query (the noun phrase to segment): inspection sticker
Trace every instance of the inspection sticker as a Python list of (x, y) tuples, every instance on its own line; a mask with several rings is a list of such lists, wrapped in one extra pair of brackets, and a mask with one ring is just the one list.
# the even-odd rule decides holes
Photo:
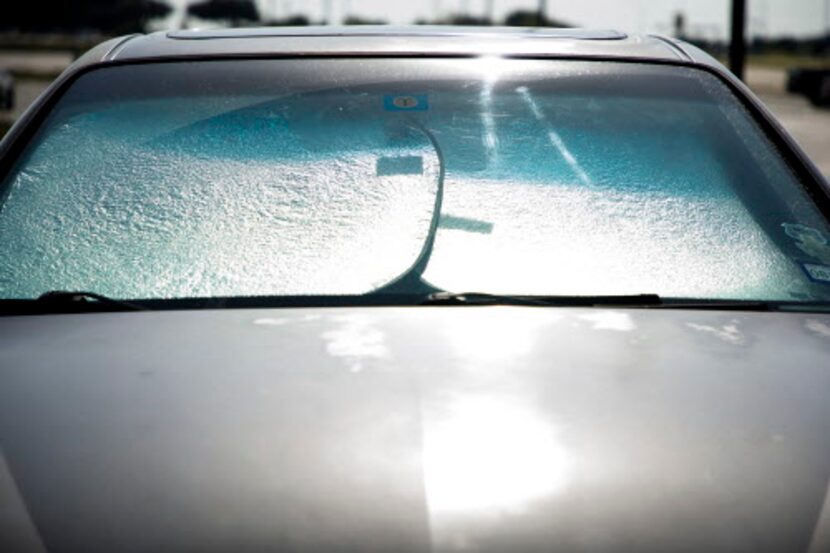
[(830, 266), (808, 263), (801, 263), (802, 267), (807, 275), (811, 280), (825, 284), (830, 284)]
[(384, 109), (388, 111), (425, 111), (429, 108), (428, 101), (428, 96), (425, 94), (404, 94), (400, 95), (385, 95), (383, 99)]
[(820, 263), (825, 265), (830, 264), (830, 241), (821, 231), (801, 224), (783, 223), (782, 226), (786, 234), (790, 237), (794, 239), (796, 247), (803, 252), (819, 261)]

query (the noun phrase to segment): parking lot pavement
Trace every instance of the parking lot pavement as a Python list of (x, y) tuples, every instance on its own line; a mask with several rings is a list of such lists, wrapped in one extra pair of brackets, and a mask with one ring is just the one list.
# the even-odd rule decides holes
[(14, 72), (21, 72), (29, 74), (43, 74), (47, 75), (59, 73), (73, 61), (74, 57), (71, 52), (57, 51), (29, 52), (30, 51), (0, 50), (0, 68), (8, 69)]
[(830, 108), (816, 108), (803, 96), (786, 93), (786, 71), (777, 69), (751, 68), (747, 72), (747, 83), (805, 151), (824, 175), (830, 180)]
[(803, 96), (781, 93), (762, 93), (758, 95), (764, 103), (806, 152), (826, 178), (830, 179), (830, 109), (813, 107)]
[(51, 81), (46, 79), (23, 79), (17, 78), (15, 81), (15, 104), (12, 110), (8, 112), (0, 112), (4, 114), (12, 121), (17, 119), (27, 109), (30, 104), (34, 102), (41, 93), (47, 88)]
[(15, 75), (15, 103), (13, 109), (8, 111), (0, 110), (0, 136), (6, 127), (16, 120), (61, 71), (67, 67), (74, 59), (74, 55), (67, 51), (34, 51), (0, 50), (0, 69), (10, 70)]

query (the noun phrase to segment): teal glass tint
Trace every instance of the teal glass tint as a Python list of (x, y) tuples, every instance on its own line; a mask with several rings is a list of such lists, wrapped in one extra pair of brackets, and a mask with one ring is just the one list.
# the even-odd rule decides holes
[[(826, 299), (830, 286), (810, 277), (803, 264), (830, 265), (828, 225), (785, 162), (734, 96), (716, 77), (696, 69), (628, 63), (493, 59), (320, 59), (178, 62), (97, 69), (79, 78), (60, 100), (1, 186), (5, 197), (0, 214), (0, 296), (29, 298), (51, 289), (83, 289), (123, 298), (341, 294), (370, 293), (406, 273), (429, 241), (435, 206), (440, 205), (437, 231), (423, 279), (439, 290), (572, 295), (655, 293), (671, 297), (755, 299)], [(808, 249), (803, 236), (816, 238)]]

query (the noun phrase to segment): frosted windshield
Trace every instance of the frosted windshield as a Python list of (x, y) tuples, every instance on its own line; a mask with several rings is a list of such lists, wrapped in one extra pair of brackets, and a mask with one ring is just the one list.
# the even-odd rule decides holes
[[(383, 287), (411, 269), (430, 237), (430, 221), (439, 216), (431, 256), (421, 279), (430, 287), (458, 291), (568, 295), (654, 293), (674, 297), (757, 299), (806, 299), (822, 296), (827, 288), (808, 268), (830, 265), (830, 230), (784, 163), (729, 92), (713, 76), (691, 69), (601, 63), (506, 60), (262, 60), (138, 65), (98, 70), (81, 77), (61, 100), (3, 184), (4, 201), (0, 213), (0, 296), (33, 297), (52, 289), (91, 290), (121, 298), (340, 294), (363, 294)], [(810, 253), (805, 236), (819, 244)]]

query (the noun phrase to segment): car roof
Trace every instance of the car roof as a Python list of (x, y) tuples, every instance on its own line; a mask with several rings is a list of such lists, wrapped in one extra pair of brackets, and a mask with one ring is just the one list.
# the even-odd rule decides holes
[(484, 55), (624, 58), (701, 63), (718, 66), (718, 62), (696, 48), (677, 40), (657, 35), (628, 34), (621, 31), (553, 28), (431, 26), (310, 26), (306, 27), (275, 27), (205, 30), (162, 31), (146, 35), (132, 35), (108, 42), (84, 56), (84, 63), (204, 56), (229, 57), (275, 55)]

